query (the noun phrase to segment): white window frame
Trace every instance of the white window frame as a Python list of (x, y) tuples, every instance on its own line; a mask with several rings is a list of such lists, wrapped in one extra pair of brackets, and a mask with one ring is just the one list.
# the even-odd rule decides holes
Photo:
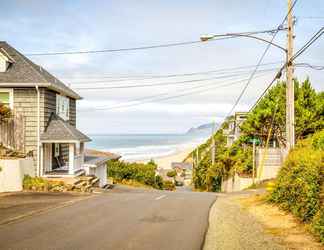
[(13, 102), (14, 104), (13, 99), (13, 89), (11, 88), (0, 88), (0, 92), (3, 93), (3, 92), (8, 93), (9, 93), (9, 108), (12, 109), (13, 109)]
[[(56, 114), (62, 118), (62, 119), (66, 121), (69, 120), (70, 112), (70, 101), (69, 97), (64, 96), (59, 94), (56, 94)], [(66, 102), (66, 109), (64, 113), (62, 112), (61, 111), (62, 106), (62, 102)], [(65, 105), (64, 103), (63, 105)]]
[(60, 144), (58, 143), (54, 143), (54, 157), (59, 157), (60, 155)]

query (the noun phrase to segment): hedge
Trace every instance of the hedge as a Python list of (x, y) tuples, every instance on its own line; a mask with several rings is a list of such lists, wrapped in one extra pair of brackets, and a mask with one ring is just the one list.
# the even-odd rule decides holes
[(273, 190), (270, 196), (270, 201), (280, 204), (281, 207), (292, 212), (296, 216), (306, 223), (310, 223), (313, 231), (318, 235), (324, 244), (324, 203), (323, 198), (324, 192), (323, 188), (324, 182), (324, 153), (323, 149), (324, 143), (324, 130), (315, 134), (310, 138), (301, 141), (297, 144), (296, 148), (291, 151), (278, 174)]
[(157, 175), (156, 174), (157, 165), (152, 161), (145, 164), (143, 163), (130, 163), (122, 161), (116, 160), (112, 160), (107, 162), (108, 168), (107, 167), (108, 176), (113, 178), (117, 182), (121, 183), (128, 180), (137, 182), (145, 185), (150, 186), (156, 189), (165, 189), (170, 190), (169, 183), (164, 182), (161, 176)]

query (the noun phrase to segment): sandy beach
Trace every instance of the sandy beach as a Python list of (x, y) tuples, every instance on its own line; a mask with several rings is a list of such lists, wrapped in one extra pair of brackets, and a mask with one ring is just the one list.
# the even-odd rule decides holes
[[(175, 153), (175, 154), (153, 158), (154, 162), (158, 165), (158, 168), (165, 169), (171, 169), (171, 163), (174, 162), (182, 162), (188, 155), (193, 149), (192, 148), (189, 148), (185, 149)], [(139, 162), (147, 162), (150, 160), (146, 160), (144, 161), (136, 161)]]

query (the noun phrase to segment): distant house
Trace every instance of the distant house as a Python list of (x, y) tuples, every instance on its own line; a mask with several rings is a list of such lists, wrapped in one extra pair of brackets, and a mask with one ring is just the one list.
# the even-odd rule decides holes
[(177, 172), (177, 176), (180, 177), (181, 177), (181, 182), (182, 180), (185, 185), (190, 185), (192, 181), (192, 176), (193, 164), (188, 162), (175, 162), (171, 163), (172, 170), (173, 169)]
[(249, 112), (236, 112), (234, 116), (234, 117), (229, 118), (229, 123), (228, 128), (224, 130), (224, 134), (226, 135), (227, 139), (227, 144), (226, 142), (227, 147), (229, 147), (240, 137), (241, 133), (240, 127), (245, 120), (246, 120), (248, 113)]
[(106, 156), (101, 156), (99, 161), (92, 158), (88, 164), (85, 155), (85, 144), (91, 140), (88, 136), (79, 131), (76, 127), (76, 101), (82, 99), (79, 95), (66, 85), (43, 68), (31, 61), (12, 47), (7, 42), (0, 42), (0, 102), (11, 108), (15, 114), (18, 114), (24, 117), (23, 136), (24, 152), (34, 158), (35, 175), (46, 177), (71, 177), (86, 174), (86, 170), (85, 166), (91, 166), (91, 168), (98, 168), (96, 172), (101, 173), (98, 177), (102, 178), (106, 178), (106, 167), (103, 163), (110, 157)]

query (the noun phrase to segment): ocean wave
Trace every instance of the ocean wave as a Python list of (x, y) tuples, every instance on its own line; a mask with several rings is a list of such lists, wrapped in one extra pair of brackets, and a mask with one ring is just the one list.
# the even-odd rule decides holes
[(167, 144), (159, 145), (153, 144), (154, 142), (150, 145), (141, 145), (135, 146), (129, 147), (131, 146), (120, 147), (101, 149), (107, 151), (121, 155), (122, 159), (130, 161), (155, 159), (161, 157), (169, 156), (188, 149), (193, 148), (203, 142), (207, 138), (193, 138), (189, 141), (172, 144)]

